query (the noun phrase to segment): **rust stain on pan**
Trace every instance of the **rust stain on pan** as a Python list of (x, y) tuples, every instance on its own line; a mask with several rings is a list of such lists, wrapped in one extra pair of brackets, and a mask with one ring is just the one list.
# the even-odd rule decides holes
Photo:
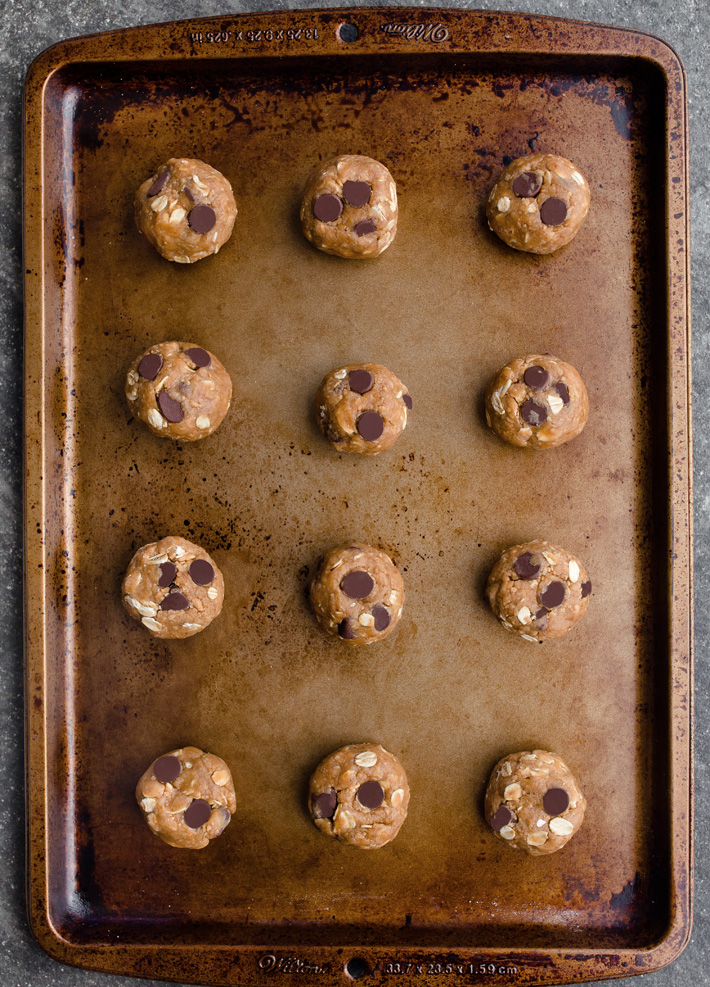
[[(549, 984), (654, 970), (679, 954), (690, 931), (691, 573), (686, 135), (684, 73), (672, 50), (650, 36), (549, 18), (458, 11), (382, 8), (249, 15), (150, 27), (67, 42), (41, 55), (28, 76), (26, 105), (27, 597), (29, 880), (31, 923), (42, 945), (59, 960), (114, 972), (223, 984), (348, 982), (347, 967), (372, 981)], [(413, 786), (410, 815), (396, 843), (374, 856), (328, 845), (311, 826), (300, 802), (310, 769), (329, 749), (368, 735), (399, 754)], [(590, 803), (586, 824), (566, 849), (548, 860), (522, 860), (490, 838), (478, 806), (489, 768), (500, 755), (525, 745), (550, 746), (570, 762)], [(390, 251), (376, 262), (356, 266), (316, 253), (299, 234), (296, 209), (311, 165), (343, 151), (372, 154), (389, 164), (400, 191), (400, 231)], [(190, 448), (158, 441), (132, 419), (121, 394), (127, 364), (150, 343), (184, 334), (219, 354), (236, 383), (232, 410), (216, 434)], [(505, 545), (540, 534), (569, 546), (590, 568), (595, 594), (587, 616), (568, 637), (535, 650), (497, 627), (480, 593), (492, 561)], [(160, 259), (135, 232), (130, 208), (136, 187), (161, 161), (176, 153), (203, 157), (231, 178), (240, 210), (233, 238), (218, 256), (183, 270)], [(557, 353), (581, 370), (593, 409), (586, 431), (569, 446), (543, 457), (503, 447), (484, 427), (479, 400), (490, 374), (530, 347)], [(570, 156), (592, 183), (592, 212), (575, 242), (552, 258), (508, 251), (485, 227), (480, 205), (505, 161), (534, 149)], [(118, 591), (126, 563), (137, 546), (172, 531), (204, 544), (226, 576), (225, 612), (204, 634), (184, 642), (155, 642), (123, 614)], [(178, 854), (153, 839), (134, 807), (132, 787), (154, 753), (189, 741), (218, 752), (234, 768), (239, 809), (226, 834), (200, 854)], [(366, 539), (392, 554), (405, 578), (408, 604), (395, 635), (355, 657), (321, 634), (303, 595), (314, 563), (333, 543)], [(393, 449), (369, 463), (332, 453), (309, 420), (309, 397), (328, 368), (360, 358), (381, 361), (403, 377), (415, 399), (408, 429)], [(339, 41), (338, 25), (356, 23), (357, 41)]]

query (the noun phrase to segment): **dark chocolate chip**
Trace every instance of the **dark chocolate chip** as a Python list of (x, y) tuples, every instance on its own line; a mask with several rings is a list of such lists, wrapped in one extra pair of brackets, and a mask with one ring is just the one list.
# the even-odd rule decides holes
[(341, 199), (336, 195), (329, 193), (317, 196), (313, 202), (313, 213), (316, 219), (322, 222), (329, 223), (336, 221), (342, 213), (343, 209), (343, 205)]
[(556, 787), (548, 790), (543, 797), (543, 807), (545, 812), (552, 816), (559, 815), (565, 812), (569, 806), (570, 799), (568, 793), (562, 788)]
[(559, 606), (564, 602), (565, 596), (565, 583), (558, 581), (552, 581), (540, 595), (540, 601), (547, 610), (553, 609)]
[(313, 796), (311, 801), (313, 814), (316, 819), (331, 819), (335, 811), (337, 804), (337, 793), (332, 787), (328, 792), (321, 793)]
[(527, 386), (537, 390), (541, 390), (548, 386), (550, 378), (549, 374), (542, 366), (536, 365), (528, 368), (525, 372), (523, 378), (524, 382)]
[(368, 809), (373, 810), (377, 808), (382, 804), (385, 794), (381, 785), (376, 781), (368, 781), (361, 785), (356, 794), (357, 799), (361, 805)]
[(183, 593), (177, 591), (169, 594), (163, 599), (160, 605), (161, 610), (168, 611), (172, 610), (177, 611), (181, 611), (187, 609), (189, 606), (189, 602)]
[(222, 834), (231, 820), (231, 814), (227, 807), (221, 806), (215, 810), (221, 820), (218, 827), (214, 834), (216, 837)]
[(413, 406), (413, 402), (411, 396), (406, 392), (403, 396), (403, 400), (407, 408), (411, 410)]
[(512, 184), (512, 189), (515, 195), (519, 197), (533, 197), (537, 195), (542, 187), (543, 181), (542, 176), (532, 171), (527, 171), (517, 176)]
[(210, 206), (201, 203), (194, 206), (190, 211), (188, 215), (188, 222), (192, 230), (199, 235), (207, 234), (214, 226), (216, 222), (216, 213)]
[(363, 220), (356, 224), (353, 230), (358, 237), (366, 236), (377, 231), (377, 227), (373, 220)]
[(177, 574), (177, 566), (173, 563), (168, 561), (160, 565), (161, 573), (158, 583), (159, 587), (164, 588), (169, 587), (174, 580)]
[(155, 181), (149, 190), (147, 194), (148, 197), (153, 197), (159, 193), (164, 187), (170, 176), (169, 171), (164, 171), (158, 175)]
[(535, 616), (535, 620), (541, 620), (547, 617), (548, 612), (546, 608), (543, 607), (536, 612)]
[(349, 386), (351, 391), (362, 394), (366, 393), (371, 390), (374, 385), (374, 377), (369, 371), (362, 369), (349, 371), (348, 380)]
[(377, 412), (371, 411), (366, 411), (358, 417), (356, 426), (359, 433), (366, 441), (376, 441), (382, 434), (384, 430), (384, 420)]
[(374, 627), (376, 631), (380, 631), (384, 630), (389, 626), (391, 618), (386, 608), (382, 605), (379, 604), (373, 607), (372, 612), (374, 619)]
[(521, 405), (520, 410), (521, 417), (525, 423), (534, 426), (540, 426), (544, 424), (547, 418), (547, 411), (545, 407), (537, 403), (530, 398)]
[(497, 832), (512, 821), (514, 817), (512, 812), (504, 805), (500, 805), (491, 819), (490, 824), (493, 830)]
[(163, 784), (172, 783), (180, 775), (182, 768), (180, 760), (174, 755), (165, 755), (156, 760), (153, 765), (153, 774), (158, 781)]
[(531, 552), (526, 552), (517, 558), (513, 564), (513, 568), (516, 574), (523, 580), (529, 580), (534, 578), (540, 573), (541, 563), (536, 563)]
[(545, 225), (554, 227), (562, 224), (566, 220), (568, 212), (567, 204), (562, 200), (556, 197), (552, 197), (545, 200), (540, 209), (540, 216), (541, 220)]
[(159, 409), (166, 420), (172, 423), (178, 423), (183, 420), (184, 414), (182, 408), (179, 402), (172, 399), (166, 391), (161, 391), (157, 398), (157, 402)]
[(559, 382), (554, 385), (554, 389), (555, 389), (565, 405), (568, 405), (570, 401), (569, 391), (567, 386), (564, 382)]
[(590, 595), (592, 591), (592, 586), (591, 581), (588, 580), (581, 585), (581, 595), (582, 599), (583, 599)]
[(353, 207), (360, 207), (364, 206), (369, 202), (371, 194), (371, 187), (367, 182), (361, 181), (346, 181), (343, 185), (343, 197), (348, 204)]
[(346, 640), (353, 640), (355, 636), (350, 620), (346, 618), (340, 622), (338, 629), (338, 633), (340, 637)]
[(211, 362), (211, 358), (209, 353), (201, 347), (194, 347), (185, 351), (185, 354), (197, 368), (202, 368), (210, 366)]
[(154, 380), (161, 368), (163, 363), (163, 357), (158, 353), (148, 353), (140, 361), (137, 369), (140, 376), (147, 380)]
[(188, 186), (184, 187), (183, 192), (187, 197), (190, 201), (194, 203), (195, 201), (194, 197), (189, 188), (187, 187)]
[(349, 597), (353, 599), (362, 599), (367, 597), (372, 591), (375, 584), (373, 578), (366, 572), (362, 570), (353, 570), (345, 575), (340, 585), (343, 592)]
[(210, 818), (212, 811), (210, 804), (207, 800), (201, 799), (194, 799), (185, 811), (183, 817), (185, 824), (192, 829), (197, 829), (204, 825)]
[(207, 561), (203, 559), (195, 559), (191, 564), (189, 568), (189, 574), (193, 582), (202, 586), (209, 585), (214, 579), (215, 574), (212, 565)]

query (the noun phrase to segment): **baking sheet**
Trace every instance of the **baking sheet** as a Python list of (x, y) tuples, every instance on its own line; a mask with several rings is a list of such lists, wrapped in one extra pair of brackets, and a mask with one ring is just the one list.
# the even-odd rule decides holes
[[(64, 43), (41, 56), (29, 74), (26, 105), (28, 756), (30, 811), (30, 908), (35, 933), (50, 953), (68, 962), (119, 972), (227, 984), (280, 978), (334, 984), (363, 969), (369, 979), (551, 983), (639, 972), (663, 965), (679, 953), (690, 932), (690, 504), (685, 96), (682, 66), (667, 45), (644, 35), (542, 17), (391, 9), (251, 15), (138, 29)], [(409, 817), (396, 842), (378, 854), (360, 854), (321, 837), (304, 810), (307, 778), (319, 758), (341, 744), (371, 738), (400, 756), (413, 789)], [(387, 163), (399, 185), (400, 225), (394, 246), (376, 262), (352, 264), (314, 252), (297, 225), (300, 191), (313, 162), (344, 152), (369, 154)], [(547, 859), (521, 857), (491, 838), (480, 809), (487, 775), (500, 755), (534, 745), (557, 751), (573, 767), (590, 804), (584, 827), (567, 849)], [(159, 442), (130, 417), (122, 394), (124, 372), (137, 351), (170, 337), (188, 339), (216, 352), (235, 381), (232, 411), (215, 435), (191, 446)], [(216, 257), (187, 268), (165, 263), (133, 229), (131, 199), (139, 182), (172, 154), (203, 157), (231, 179), (240, 210), (233, 238)], [(489, 614), (481, 591), (493, 561), (505, 546), (538, 535), (563, 544), (584, 560), (595, 590), (587, 616), (568, 637), (537, 648), (503, 631)], [(481, 202), (506, 161), (532, 149), (569, 156), (590, 179), (593, 211), (575, 243), (551, 258), (511, 252), (486, 229)], [(480, 409), (485, 382), (511, 356), (550, 350), (578, 367), (590, 390), (591, 420), (578, 440), (546, 456), (509, 449), (488, 432)], [(122, 612), (119, 581), (136, 547), (172, 532), (204, 545), (226, 575), (225, 612), (207, 631), (185, 642), (156, 642)], [(223, 837), (199, 854), (177, 853), (153, 838), (132, 801), (134, 783), (154, 755), (189, 742), (219, 754), (234, 772), (239, 810)], [(356, 537), (388, 550), (404, 574), (408, 602), (396, 633), (364, 654), (324, 637), (309, 612), (305, 592), (314, 565), (327, 547)], [(415, 400), (407, 431), (392, 450), (372, 460), (334, 455), (315, 428), (309, 403), (323, 373), (355, 359), (382, 362), (403, 378)], [(340, 23), (356, 23), (357, 42), (339, 41)]]

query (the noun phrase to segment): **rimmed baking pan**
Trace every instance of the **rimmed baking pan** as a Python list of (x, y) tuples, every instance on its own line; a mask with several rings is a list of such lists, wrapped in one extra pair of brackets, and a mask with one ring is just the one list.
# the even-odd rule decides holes
[[(63, 962), (107, 971), (213, 984), (341, 983), (349, 977), (409, 983), (556, 983), (652, 971), (679, 955), (691, 926), (691, 485), (686, 93), (682, 64), (668, 45), (649, 35), (551, 18), (461, 11), (382, 8), (243, 15), (138, 28), (60, 43), (38, 57), (28, 75), (25, 108), (27, 701), (30, 915), (38, 941)], [(396, 841), (380, 851), (361, 853), (319, 835), (304, 810), (307, 779), (316, 762), (337, 745), (376, 740), (401, 757), (412, 789), (409, 817)], [(399, 185), (400, 225), (394, 245), (377, 261), (352, 263), (318, 253), (300, 235), (299, 196), (312, 165), (338, 153), (365, 153), (387, 163)], [(147, 344), (183, 338), (215, 351), (232, 375), (236, 391), (229, 416), (213, 437), (184, 446), (157, 439), (130, 417), (122, 386), (128, 364)], [(590, 803), (583, 828), (562, 852), (529, 859), (494, 840), (481, 815), (486, 775), (501, 755), (534, 746), (556, 751), (572, 766)], [(230, 178), (240, 208), (234, 235), (218, 256), (188, 267), (163, 261), (133, 228), (132, 199), (139, 184), (171, 155), (202, 157)], [(532, 149), (561, 153), (583, 170), (593, 191), (590, 217), (572, 245), (546, 258), (512, 252), (487, 229), (481, 206), (503, 163)], [(535, 536), (563, 544), (583, 560), (595, 587), (588, 614), (567, 637), (537, 647), (504, 631), (487, 610), (481, 588), (502, 548)], [(135, 548), (168, 533), (182, 534), (206, 547), (226, 575), (225, 611), (204, 633), (182, 642), (155, 641), (121, 609), (120, 580)], [(592, 414), (583, 435), (561, 449), (539, 455), (503, 445), (486, 428), (480, 401), (488, 378), (512, 356), (547, 350), (574, 364), (588, 383)], [(223, 756), (235, 774), (238, 811), (224, 835), (201, 852), (175, 851), (152, 837), (133, 802), (134, 783), (155, 755), (188, 742)], [(388, 550), (404, 576), (407, 598), (402, 622), (386, 642), (355, 651), (323, 635), (308, 609), (304, 588), (323, 550), (354, 538)], [(404, 380), (415, 400), (407, 431), (391, 450), (374, 459), (334, 454), (314, 427), (311, 402), (320, 377), (333, 366), (359, 360), (383, 362)]]

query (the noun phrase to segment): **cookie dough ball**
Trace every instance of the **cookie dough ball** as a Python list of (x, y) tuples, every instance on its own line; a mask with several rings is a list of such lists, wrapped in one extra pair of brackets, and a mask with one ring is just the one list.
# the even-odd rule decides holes
[(507, 629), (518, 634), (527, 641), (540, 642), (561, 636), (568, 632), (586, 612), (592, 587), (585, 568), (577, 558), (562, 548), (543, 540), (538, 540), (513, 546), (504, 551), (488, 577), (486, 594), (493, 613)]
[(168, 342), (155, 345), (135, 359), (127, 374), (125, 392), (131, 411), (157, 435), (183, 441), (194, 441), (212, 434), (223, 420), (230, 406), (232, 394), (231, 379), (221, 362), (211, 353), (193, 343)]
[(188, 264), (217, 253), (231, 235), (237, 213), (237, 208), (230, 183), (221, 173), (207, 164), (196, 159), (172, 158), (140, 186), (135, 199), (135, 217), (138, 228), (163, 257), (174, 262)]
[(550, 854), (562, 848), (581, 827), (586, 808), (586, 801), (573, 775), (562, 759), (555, 754), (540, 750), (511, 754), (500, 760), (492, 772), (486, 792), (484, 808), (486, 820), (501, 840), (532, 855)]
[(170, 846), (189, 849), (200, 849), (222, 834), (236, 809), (235, 791), (230, 770), (222, 758), (193, 747), (185, 747), (161, 756), (148, 768), (139, 781), (136, 790), (136, 799), (151, 830)]
[(357, 155), (344, 155), (317, 169), (309, 179), (304, 192), (301, 208), (301, 221), (304, 234), (313, 245), (327, 253), (350, 259), (375, 258), (390, 246), (396, 234), (398, 212), (396, 186), (393, 177), (384, 165), (369, 157)]
[(568, 244), (578, 232), (589, 210), (590, 193), (587, 181), (571, 162), (561, 156), (550, 154), (533, 154), (516, 159), (503, 172), (489, 195), (486, 210), (489, 226), (507, 244), (516, 249), (537, 254), (549, 254)]
[(577, 371), (569, 364), (551, 355), (532, 354), (512, 361), (498, 371), (487, 387), (485, 399), (485, 412), (488, 425), (501, 438), (512, 445), (537, 449), (548, 449), (564, 444), (575, 437), (584, 429), (589, 413), (589, 402), (586, 388)]
[(136, 552), (127, 569), (122, 586), (123, 603), (130, 616), (139, 621), (156, 637), (180, 639), (190, 637), (207, 627), (221, 612), (224, 594), (223, 576), (207, 552), (197, 545), (177, 536), (168, 536), (157, 542), (148, 544)]
[(365, 645), (384, 639), (393, 631), (401, 617), (405, 594), (402, 577), (388, 555), (380, 550), (364, 544), (335, 547), (321, 560), (310, 586), (310, 600), (319, 623), (329, 633), (352, 645)]
[(352, 744), (339, 749), (324, 759), (317, 767), (310, 780), (308, 804), (312, 819), (320, 831), (341, 841), (365, 849), (379, 848), (394, 839), (406, 818), (409, 801), (409, 788), (404, 769), (396, 757), (377, 744)]
[(358, 363), (335, 369), (326, 375), (319, 386), (315, 401), (316, 417), (321, 430), (336, 451), (376, 455), (392, 446), (407, 425), (408, 412), (412, 407), (412, 400), (405, 385), (388, 369), (376, 363)]

